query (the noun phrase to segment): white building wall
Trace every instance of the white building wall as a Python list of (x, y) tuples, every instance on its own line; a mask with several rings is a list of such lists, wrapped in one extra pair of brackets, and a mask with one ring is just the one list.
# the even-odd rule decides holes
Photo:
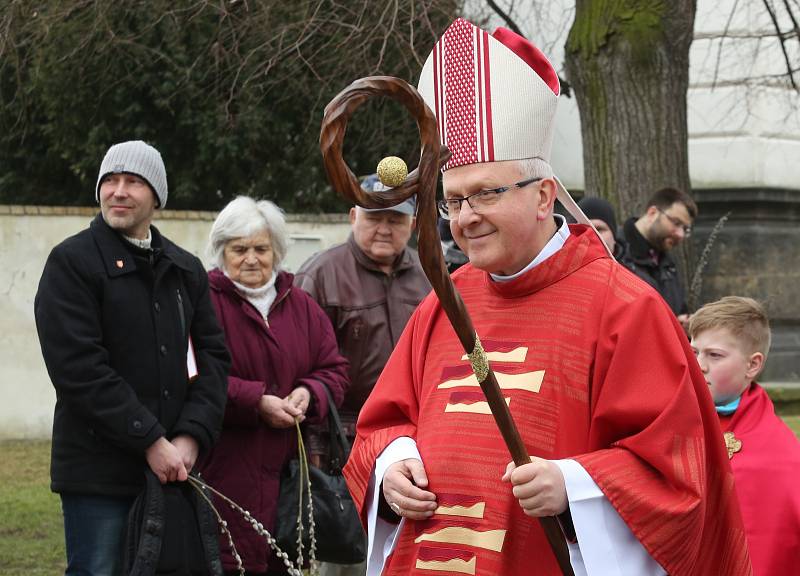
[[(694, 188), (771, 187), (797, 189), (800, 183), (800, 96), (782, 76), (786, 71), (786, 64), (769, 16), (760, 0), (705, 0), (698, 3), (694, 40), (691, 52), (690, 80), (691, 86), (688, 102), (688, 118), (690, 137), (690, 173)], [(800, 44), (795, 38), (786, 45), (794, 65), (800, 62)]]
[[(55, 393), (44, 366), (35, 327), (33, 304), (42, 270), (50, 250), (61, 241), (87, 227), (97, 210), (89, 208), (53, 208), (30, 206), (0, 206), (0, 238), (3, 248), (0, 252), (0, 386), (0, 439), (50, 437), (55, 401)], [(346, 239), (350, 227), (345, 215), (323, 215), (317, 216), (289, 215), (287, 221), (290, 244), (284, 268), (292, 272), (311, 254)], [(206, 212), (182, 212), (166, 210), (158, 215), (155, 225), (168, 237), (205, 261), (203, 254), (214, 214)]]

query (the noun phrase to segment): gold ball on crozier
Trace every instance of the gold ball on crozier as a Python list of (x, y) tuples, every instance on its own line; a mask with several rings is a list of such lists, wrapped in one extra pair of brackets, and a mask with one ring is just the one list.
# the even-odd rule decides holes
[(389, 187), (395, 187), (402, 184), (408, 174), (408, 169), (406, 164), (401, 158), (394, 156), (388, 156), (379, 162), (377, 169), (378, 176), (382, 184)]

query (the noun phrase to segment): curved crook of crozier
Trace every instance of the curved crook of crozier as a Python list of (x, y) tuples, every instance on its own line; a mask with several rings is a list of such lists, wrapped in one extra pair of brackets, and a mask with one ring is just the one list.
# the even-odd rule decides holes
[[(416, 194), (417, 198), (417, 213), (418, 247), (422, 266), (466, 350), (473, 350), (475, 332), (459, 294), (455, 291), (445, 266), (437, 227), (436, 190), (439, 168), (450, 158), (450, 152), (440, 144), (436, 119), (416, 89), (404, 81), (393, 77), (377, 76), (359, 79), (346, 88), (326, 106), (320, 136), (320, 146), (324, 164), (329, 180), (338, 193), (355, 204), (368, 208), (383, 208), (392, 206)], [(404, 105), (416, 120), (421, 140), (421, 155), (418, 167), (408, 175), (400, 186), (381, 192), (367, 193), (361, 189), (357, 179), (343, 159), (343, 143), (348, 121), (357, 108), (374, 96), (389, 97)]]

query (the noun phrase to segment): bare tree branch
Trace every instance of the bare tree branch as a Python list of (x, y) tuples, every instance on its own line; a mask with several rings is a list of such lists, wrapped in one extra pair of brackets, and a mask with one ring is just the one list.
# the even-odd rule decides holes
[[(505, 22), (509, 29), (523, 37), (527, 37), (521, 30), (511, 16), (514, 5), (513, 0), (512, 1), (508, 12), (504, 11), (494, 0), (486, 0), (489, 7)], [(572, 92), (571, 86), (569, 82), (559, 74), (558, 77), (562, 95), (569, 98)]]
[(712, 78), (712, 90), (716, 87), (721, 59), (723, 43), (729, 32), (731, 23), (737, 8), (739, 0), (735, 0), (727, 19), (719, 44), (716, 61)]
[(510, 29), (521, 36), (525, 36), (520, 29), (511, 17), (493, 0), (487, 0), (487, 3), (492, 10), (503, 20)]
[(777, 33), (780, 44), (781, 50), (783, 54), (786, 66), (788, 78), (792, 86), (796, 91), (800, 91), (795, 81), (791, 60), (785, 45), (786, 39), (783, 34), (777, 19), (776, 14), (771, 4), (770, 0), (762, 0)]
[(796, 18), (794, 14), (791, 6), (787, 0), (783, 0), (787, 13), (792, 23), (793, 28), (794, 32), (796, 38), (800, 41), (800, 27)]
[[(774, 38), (778, 35), (771, 29), (767, 31), (753, 31), (729, 30), (726, 32), (697, 32), (694, 36), (695, 39), (715, 40), (720, 39), (767, 39)], [(791, 37), (793, 33), (784, 33)]]

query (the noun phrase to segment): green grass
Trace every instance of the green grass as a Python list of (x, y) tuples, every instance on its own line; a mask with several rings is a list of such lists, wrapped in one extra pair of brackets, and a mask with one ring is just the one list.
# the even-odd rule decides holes
[(800, 438), (800, 415), (785, 415), (781, 417), (787, 424), (795, 433), (798, 438)]
[[(0, 575), (5, 576), (51, 576), (64, 573), (65, 557), (63, 535), (63, 526), (59, 497), (49, 491), (50, 441), (1, 441), (0, 446), (0, 526)], [(800, 414), (782, 417), (800, 439)]]
[(0, 572), (5, 576), (52, 576), (63, 572), (65, 567), (63, 525), (59, 497), (49, 491), (50, 441), (5, 441), (0, 443), (0, 531)]

